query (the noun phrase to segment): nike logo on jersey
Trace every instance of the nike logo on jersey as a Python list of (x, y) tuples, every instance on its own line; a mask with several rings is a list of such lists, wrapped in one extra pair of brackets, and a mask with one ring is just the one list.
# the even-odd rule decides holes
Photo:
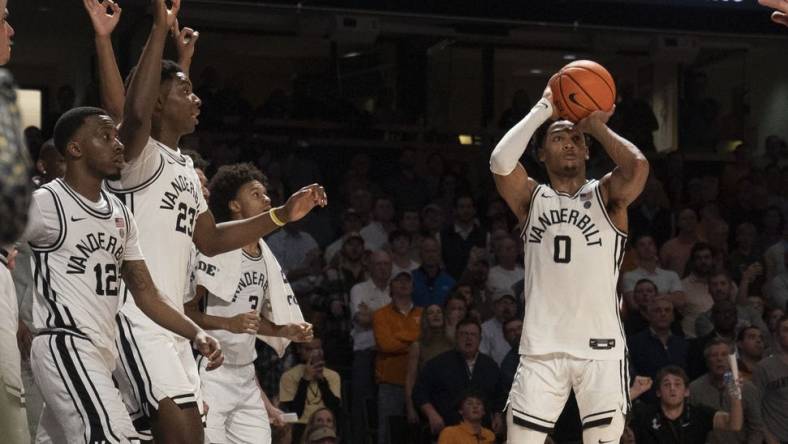
[(549, 195), (545, 192), (543, 192), (541, 196), (541, 197), (546, 198), (550, 198), (553, 197)]
[(166, 159), (167, 163), (171, 165), (175, 164), (175, 162), (168, 159)]
[(77, 218), (73, 216), (71, 216), (71, 220), (72, 222), (76, 222), (81, 221), (87, 219), (83, 217), (81, 218)]
[(601, 438), (598, 442), (599, 444), (603, 444), (610, 443), (614, 442), (616, 440), (612, 440), (602, 441)]

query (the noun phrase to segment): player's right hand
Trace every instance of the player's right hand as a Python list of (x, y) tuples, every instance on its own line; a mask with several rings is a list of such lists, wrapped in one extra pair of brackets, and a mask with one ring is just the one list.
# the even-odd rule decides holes
[(260, 323), (260, 319), (258, 315), (255, 311), (249, 311), (249, 312), (236, 315), (229, 319), (228, 326), (228, 330), (233, 333), (240, 334), (246, 333), (249, 334), (257, 334)]
[(168, 9), (165, 0), (154, 0), (153, 2), (154, 24), (163, 27), (163, 29), (169, 30), (173, 27), (180, 8), (181, 0), (171, 0), (172, 6)]
[(199, 331), (195, 336), (193, 341), (199, 352), (208, 359), (207, 370), (209, 371), (219, 367), (223, 362), (224, 358), (222, 352), (219, 342), (214, 338), (208, 335), (203, 331)]
[(445, 424), (443, 419), (440, 414), (436, 412), (429, 415), (428, 418), (429, 423), (431, 432), (433, 435), (437, 435), (445, 428)]
[[(102, 3), (97, 0), (83, 0), (84, 6), (90, 18), (96, 35), (102, 37), (110, 36), (113, 31), (119, 22), (122, 11), (119, 5), (114, 0), (106, 0)], [(112, 11), (112, 14), (107, 13), (108, 9)]]

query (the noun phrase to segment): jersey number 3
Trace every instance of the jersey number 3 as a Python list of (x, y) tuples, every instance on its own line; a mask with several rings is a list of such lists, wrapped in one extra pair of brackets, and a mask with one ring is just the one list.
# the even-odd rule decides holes
[(193, 208), (188, 208), (185, 203), (180, 203), (178, 207), (178, 214), (175, 230), (189, 235), (190, 237), (193, 233), (193, 230), (196, 213), (196, 210)]
[(557, 263), (569, 263), (571, 260), (571, 238), (568, 236), (556, 236), (554, 239), (554, 261)]

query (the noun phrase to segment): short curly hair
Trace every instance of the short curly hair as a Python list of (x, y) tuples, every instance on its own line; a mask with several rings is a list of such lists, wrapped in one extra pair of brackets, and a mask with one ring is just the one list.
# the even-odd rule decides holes
[(210, 195), (209, 206), (217, 222), (225, 222), (231, 220), (231, 215), (228, 207), (228, 203), (235, 198), (240, 188), (247, 183), (257, 180), (267, 187), (267, 177), (256, 167), (250, 163), (237, 163), (239, 164), (227, 165), (220, 167), (211, 180), (209, 184)]

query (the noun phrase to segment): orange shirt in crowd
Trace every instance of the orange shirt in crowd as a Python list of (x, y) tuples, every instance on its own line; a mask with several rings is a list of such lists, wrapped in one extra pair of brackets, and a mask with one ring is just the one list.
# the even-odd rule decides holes
[(495, 434), (489, 429), (482, 427), (478, 435), (474, 430), (471, 425), (464, 421), (457, 425), (444, 428), (441, 432), (439, 436), (438, 444), (493, 444), (495, 441)]
[(377, 348), (375, 373), (377, 382), (404, 386), (407, 370), (408, 352), (410, 345), (418, 339), (420, 334), (420, 321), (423, 310), (419, 307), (412, 306), (407, 313), (402, 313), (395, 306), (393, 302), (374, 312), (373, 317), (373, 327)]

